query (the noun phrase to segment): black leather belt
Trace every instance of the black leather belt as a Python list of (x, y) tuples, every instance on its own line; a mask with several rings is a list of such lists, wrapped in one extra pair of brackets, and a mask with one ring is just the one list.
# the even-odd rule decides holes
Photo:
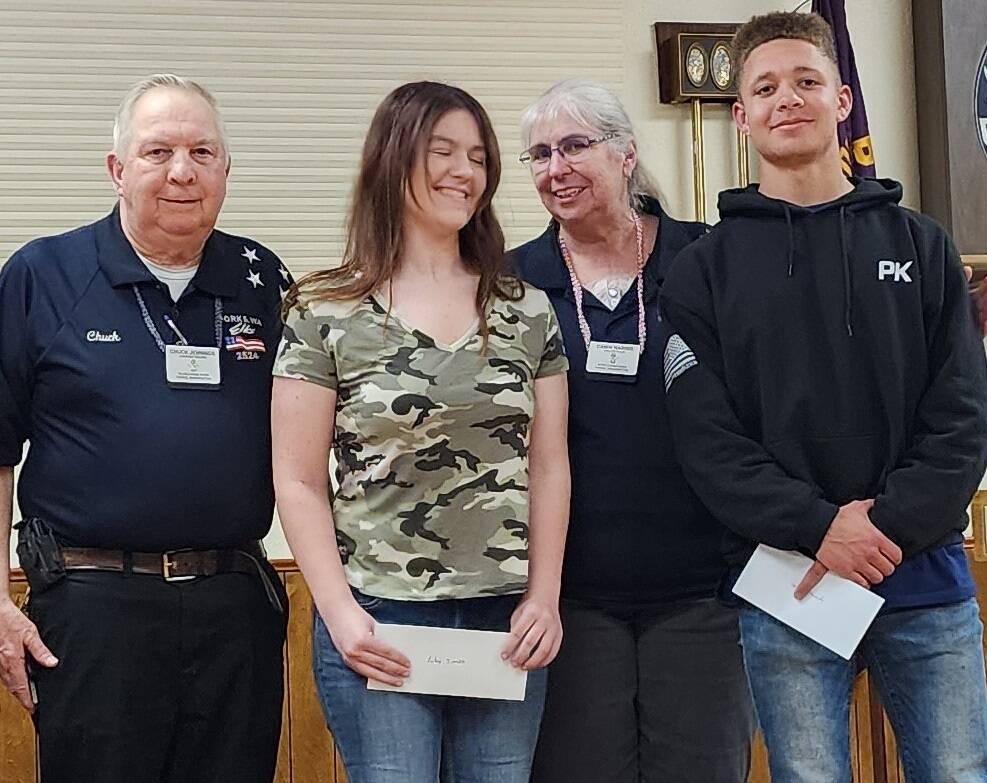
[(61, 553), (65, 571), (99, 571), (132, 573), (158, 576), (169, 582), (233, 572), (243, 573), (260, 577), (270, 601), (278, 611), (283, 611), (283, 607), (266, 571), (261, 564), (266, 557), (260, 542), (252, 542), (240, 548), (207, 550), (184, 549), (158, 553), (138, 552), (92, 548), (62, 548)]

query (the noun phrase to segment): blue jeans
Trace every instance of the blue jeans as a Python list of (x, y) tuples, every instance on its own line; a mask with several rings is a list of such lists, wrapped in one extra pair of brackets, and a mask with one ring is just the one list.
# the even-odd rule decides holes
[[(317, 687), (326, 719), (342, 757), (351, 783), (528, 783), (545, 696), (546, 669), (529, 672), (524, 702), (368, 691), (365, 679), (348, 668), (333, 645), (323, 621), (316, 612), (313, 645), (313, 664)], [(420, 602), (389, 600), (354, 593), (359, 604), (379, 622), (483, 630), (509, 631), (510, 616), (519, 601), (519, 595)]]
[[(987, 783), (987, 690), (982, 643), (983, 631), (975, 598), (959, 603), (879, 614), (856, 652), (868, 666), (894, 728), (908, 783)], [(750, 605), (743, 605), (740, 616), (743, 651), (758, 714), (768, 749), (773, 783), (850, 783), (849, 716), (855, 665)]]

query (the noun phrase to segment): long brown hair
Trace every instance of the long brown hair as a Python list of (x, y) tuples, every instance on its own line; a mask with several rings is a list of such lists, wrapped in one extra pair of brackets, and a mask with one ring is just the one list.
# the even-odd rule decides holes
[(488, 334), (486, 311), (490, 299), (495, 296), (514, 301), (524, 294), (520, 281), (508, 272), (504, 236), (491, 202), (501, 177), (500, 148), (487, 113), (473, 97), (460, 88), (436, 82), (423, 81), (405, 84), (391, 92), (377, 109), (366, 138), (347, 222), (347, 239), (341, 267), (309, 273), (288, 290), (282, 310), (286, 313), (294, 306), (322, 301), (360, 300), (389, 282), (397, 269), (403, 249), (401, 229), (407, 189), (416, 161), (424, 155), (435, 124), (449, 111), (460, 109), (469, 112), (477, 122), (485, 151), (486, 187), (470, 220), (459, 232), (459, 251), (465, 266), (480, 275), (475, 302), (480, 319), (480, 332), (485, 344)]

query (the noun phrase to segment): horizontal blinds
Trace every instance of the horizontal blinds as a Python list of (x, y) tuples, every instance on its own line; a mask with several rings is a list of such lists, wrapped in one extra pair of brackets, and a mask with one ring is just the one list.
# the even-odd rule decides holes
[(102, 161), (109, 146), (113, 112), (123, 92), (136, 80), (155, 71), (172, 71), (201, 81), (218, 96), (232, 141), (233, 172), (219, 227), (256, 238), (278, 252), (296, 274), (338, 263), (347, 200), (366, 127), (380, 99), (401, 82), (426, 78), (456, 83), (473, 93), (491, 114), (502, 147), (504, 175), (496, 204), (511, 245), (530, 238), (544, 227), (547, 217), (534, 192), (527, 172), (518, 162), (517, 119), (523, 107), (555, 80), (576, 75), (591, 76), (621, 88), (624, 64), (622, 4), (616, 0), (510, 0), (414, 2), (264, 2), (209, 0), (163, 4), (119, 1), (33, 2), (2, 0), (0, 7), (0, 191), (0, 259), (31, 238), (65, 230), (104, 215), (114, 202)]

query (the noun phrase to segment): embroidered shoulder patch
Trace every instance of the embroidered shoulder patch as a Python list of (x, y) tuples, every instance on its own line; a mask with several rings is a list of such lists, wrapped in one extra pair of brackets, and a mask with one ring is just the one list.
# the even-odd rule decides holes
[(694, 354), (685, 341), (677, 334), (672, 334), (665, 347), (663, 364), (664, 370), (664, 381), (666, 394), (669, 390), (673, 382), (687, 370), (697, 365), (698, 363)]

